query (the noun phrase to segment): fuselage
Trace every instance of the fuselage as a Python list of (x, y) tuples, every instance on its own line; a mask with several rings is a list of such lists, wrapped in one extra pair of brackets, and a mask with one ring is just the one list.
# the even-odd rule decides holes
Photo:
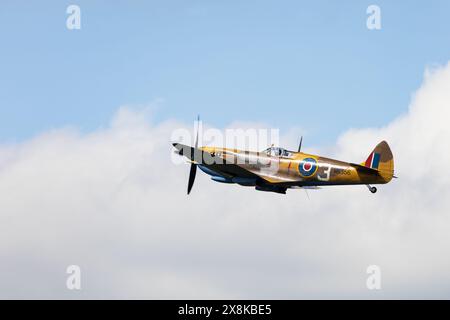
[[(305, 153), (289, 151), (281, 148), (269, 148), (261, 152), (245, 151), (234, 149), (211, 147), (202, 147), (200, 149), (222, 160), (227, 164), (236, 164), (248, 171), (262, 177), (267, 181), (288, 186), (310, 186), (333, 185), (372, 184), (381, 184), (389, 182), (391, 178), (387, 178), (370, 171), (364, 171), (358, 170), (358, 165), (333, 159)], [(219, 165), (211, 167), (202, 167), (200, 164), (200, 169), (211, 176), (214, 181), (228, 183), (236, 183), (251, 186), (257, 184), (254, 178), (250, 177), (239, 177), (239, 179), (234, 179), (227, 177), (226, 166)]]

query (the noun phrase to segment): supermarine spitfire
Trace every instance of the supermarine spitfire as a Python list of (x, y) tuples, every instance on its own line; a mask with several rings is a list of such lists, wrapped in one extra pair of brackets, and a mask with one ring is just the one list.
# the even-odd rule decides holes
[(346, 162), (301, 152), (302, 138), (296, 152), (277, 147), (270, 147), (261, 152), (245, 151), (234, 149), (215, 147), (198, 147), (198, 130), (194, 148), (178, 143), (173, 143), (177, 154), (187, 157), (191, 165), (187, 193), (190, 193), (195, 179), (197, 167), (210, 176), (213, 181), (224, 183), (233, 183), (245, 186), (255, 187), (256, 190), (273, 192), (285, 194), (287, 189), (297, 189), (301, 188), (312, 189), (332, 185), (366, 185), (373, 194), (378, 190), (373, 184), (387, 184), (394, 176), (394, 162), (392, 153), (388, 144), (384, 141), (380, 142), (369, 155), (367, 159), (361, 164)]

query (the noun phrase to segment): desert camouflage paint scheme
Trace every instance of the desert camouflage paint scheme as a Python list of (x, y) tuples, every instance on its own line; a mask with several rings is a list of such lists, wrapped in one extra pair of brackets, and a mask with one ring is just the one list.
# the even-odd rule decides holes
[[(255, 152), (213, 147), (206, 147), (196, 148), (176, 143), (173, 144), (178, 154), (186, 156), (194, 166), (198, 166), (201, 170), (210, 175), (212, 180), (224, 183), (234, 183), (246, 186), (252, 186), (261, 191), (268, 191), (280, 193), (285, 193), (288, 188), (313, 188), (330, 185), (350, 185), (363, 184), (368, 186), (371, 192), (376, 192), (376, 188), (369, 185), (374, 184), (384, 184), (390, 182), (394, 175), (394, 163), (392, 153), (386, 141), (381, 141), (369, 156), (366, 161), (360, 164), (346, 162), (301, 152), (295, 152), (280, 148), (272, 147), (260, 152)], [(192, 183), (190, 179), (188, 194), (192, 186), (196, 174), (194, 169)]]

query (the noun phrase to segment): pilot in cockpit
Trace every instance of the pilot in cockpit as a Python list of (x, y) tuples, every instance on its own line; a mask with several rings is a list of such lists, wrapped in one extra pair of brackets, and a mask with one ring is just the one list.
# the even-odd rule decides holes
[(270, 156), (285, 157), (289, 157), (292, 155), (291, 152), (288, 151), (282, 148), (274, 147), (273, 146), (265, 150), (265, 153)]

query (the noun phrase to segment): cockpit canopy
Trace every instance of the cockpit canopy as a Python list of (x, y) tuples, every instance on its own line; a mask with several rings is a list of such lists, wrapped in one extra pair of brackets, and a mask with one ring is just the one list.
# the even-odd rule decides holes
[(287, 157), (291, 157), (293, 156), (293, 152), (282, 148), (276, 147), (270, 147), (263, 151), (264, 154), (265, 152), (268, 156)]

